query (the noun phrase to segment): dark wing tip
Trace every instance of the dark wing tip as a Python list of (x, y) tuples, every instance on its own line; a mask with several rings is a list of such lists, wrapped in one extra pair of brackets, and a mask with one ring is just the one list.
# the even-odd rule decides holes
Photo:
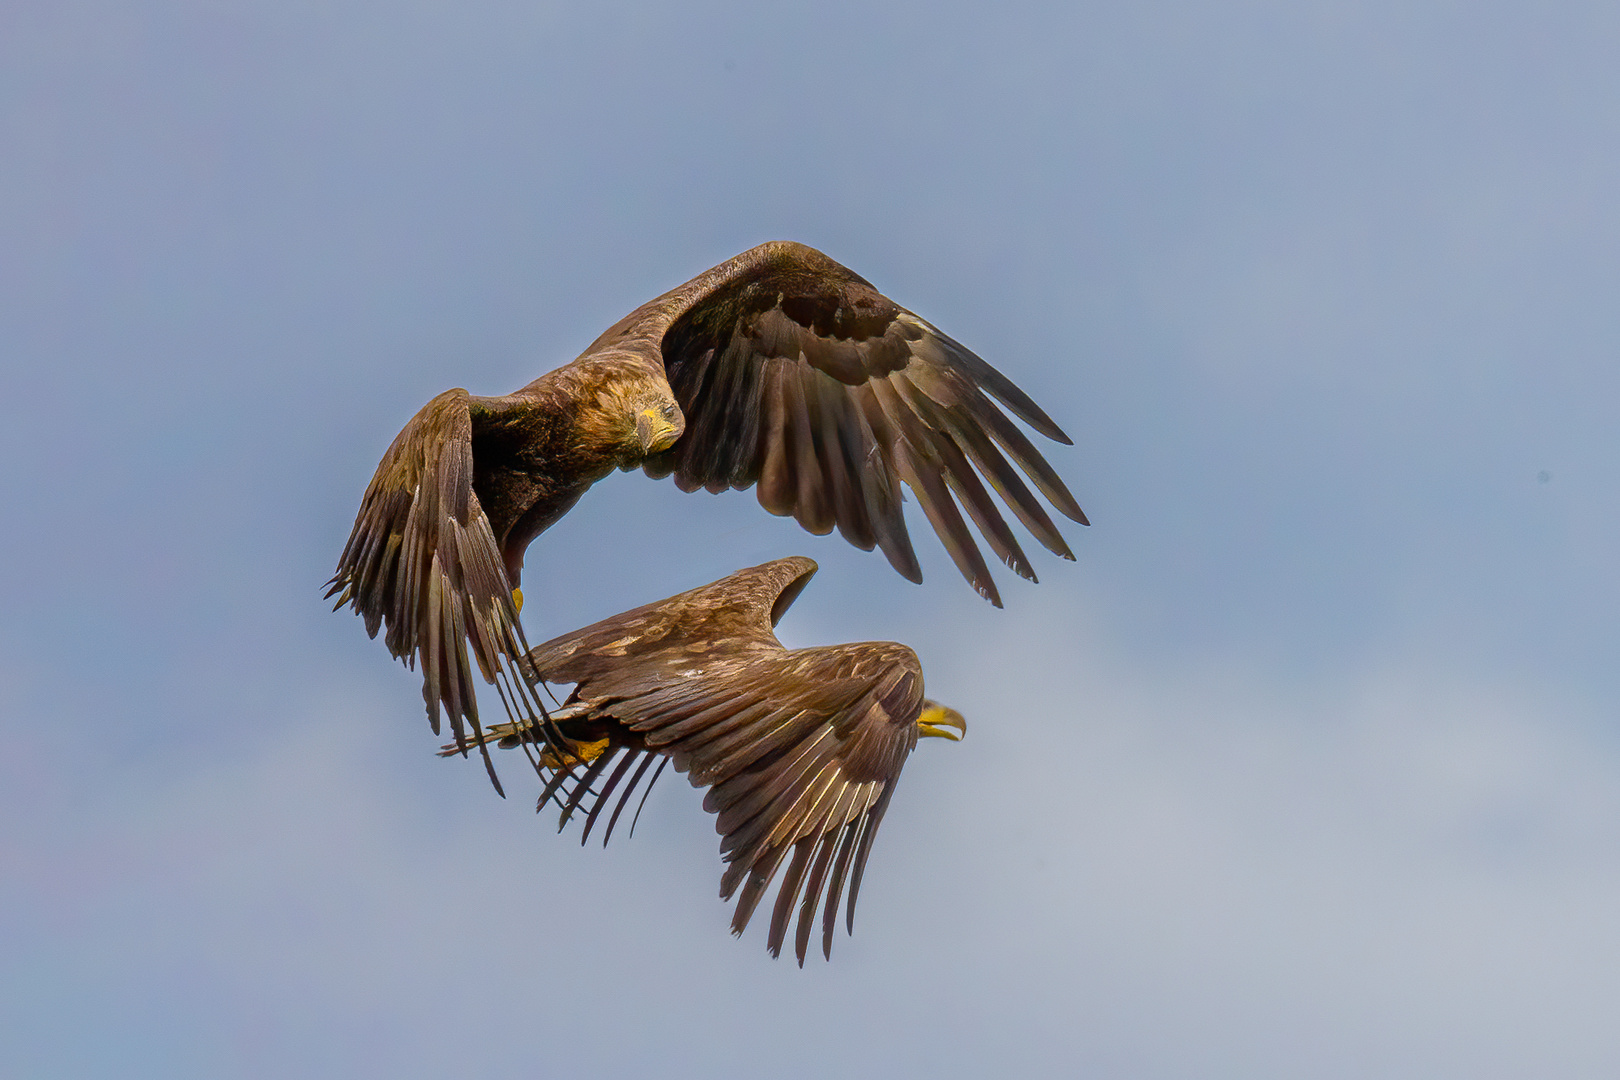
[(1074, 446), (1073, 440), (1060, 428), (1053, 422), (1048, 421), (1048, 426), (1032, 425), (1040, 432), (1059, 444), (1067, 446)]
[(970, 583), (976, 592), (983, 598), (988, 601), (996, 608), (1003, 608), (1003, 603), (997, 589), (989, 577), (985, 576), (981, 578), (970, 578)]

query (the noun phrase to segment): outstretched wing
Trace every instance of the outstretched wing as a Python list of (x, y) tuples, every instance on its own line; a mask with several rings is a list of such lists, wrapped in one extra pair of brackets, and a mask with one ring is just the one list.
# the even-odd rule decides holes
[[(586, 815), (583, 843), (603, 810), (612, 807), (608, 836), (654, 759), (667, 759), (696, 785), (708, 787), (704, 808), (716, 815), (725, 862), (720, 896), (737, 900), (731, 929), (739, 935), (786, 861), (771, 919), (768, 948), (777, 955), (797, 907), (796, 955), (802, 965), (818, 909), (821, 915), (823, 953), (829, 955), (839, 902), (848, 884), (847, 924), (851, 927), (861, 879), (875, 834), (906, 758), (915, 745), (923, 692), (920, 668), (911, 649), (892, 643), (862, 643), (785, 652), (768, 629), (815, 569), (809, 559), (786, 559), (745, 571), (708, 587), (641, 608), (538, 647), (529, 654), (538, 677), (577, 684), (567, 706), (553, 716), (560, 727), (585, 739), (606, 738), (609, 746), (581, 774), (553, 773), (542, 801), (557, 798), (565, 821), (577, 808)], [(515, 729), (494, 732), (516, 745)]]
[(434, 732), (440, 732), (440, 707), (447, 713), (458, 747), (466, 747), (465, 720), (476, 734), (480, 730), (472, 672), (466, 646), (469, 639), (483, 677), (492, 683), (503, 670), (503, 657), (521, 657), (527, 649), (497, 543), (473, 487), (471, 398), (465, 390), (454, 389), (434, 397), (402, 430), (383, 457), (368, 488), (327, 594), (361, 614), (371, 637), (386, 625), (385, 641), (392, 654), (414, 668), (419, 661), (424, 679), (423, 694)]
[(1087, 519), (1063, 482), (1021, 431), (990, 398), (1045, 436), (1065, 444), (1071, 441), (1044, 411), (1000, 372), (920, 318), (893, 303), (855, 273), (803, 244), (772, 242), (744, 253), (637, 310), (601, 337), (593, 348), (644, 344), (661, 355), (672, 389), (686, 416), (685, 433), (672, 449), (646, 463), (649, 476), (673, 475), (682, 490), (758, 487), (759, 502), (772, 514), (793, 516), (813, 534), (837, 530), (864, 551), (879, 546), (899, 573), (917, 582), (922, 576), (902, 517), (900, 482), (907, 484), (961, 572), (980, 593), (999, 606), (1000, 599), (963, 510), (997, 556), (1022, 577), (1036, 577), (992, 495), (992, 489), (1040, 543), (1062, 558), (1074, 557), (1025, 477), (1064, 515), (1085, 525)]

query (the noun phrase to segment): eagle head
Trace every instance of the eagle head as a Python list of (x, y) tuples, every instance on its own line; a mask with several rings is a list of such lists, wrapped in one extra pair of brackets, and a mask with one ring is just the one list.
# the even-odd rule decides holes
[(669, 449), (684, 431), (685, 418), (666, 379), (639, 357), (611, 354), (579, 360), (566, 369), (577, 384), (573, 392), (578, 403), (575, 413), (576, 438), (611, 458), (620, 469), (637, 468), (644, 459)]
[(684, 416), (671, 395), (665, 390), (661, 396), (639, 397), (631, 402), (635, 441), (641, 457), (647, 457), (670, 448), (684, 431)]

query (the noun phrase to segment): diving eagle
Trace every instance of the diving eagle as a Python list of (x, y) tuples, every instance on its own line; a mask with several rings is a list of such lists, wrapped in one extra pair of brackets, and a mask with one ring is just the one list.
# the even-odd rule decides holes
[(604, 831), (604, 844), (653, 761), (660, 763), (646, 790), (670, 762), (696, 786), (708, 788), (703, 808), (715, 814), (725, 863), (719, 895), (737, 898), (731, 928), (739, 936), (785, 860), (788, 864), (774, 902), (767, 947), (778, 956), (797, 905), (795, 952), (802, 967), (819, 907), (823, 954), (829, 959), (840, 896), (848, 880), (847, 928), (852, 932), (855, 903), (872, 843), (906, 759), (922, 735), (960, 739), (967, 729), (961, 714), (924, 698), (922, 670), (912, 649), (893, 642), (869, 642), (786, 650), (772, 629), (818, 568), (810, 558), (790, 557), (739, 571), (722, 580), (610, 618), (538, 646), (528, 653), (532, 679), (576, 686), (548, 723), (535, 719), (497, 725), (476, 738), (525, 749), (546, 783), (537, 810), (554, 800), (561, 808), (560, 830), (576, 811), (583, 813), (582, 845), (606, 808), (613, 807)]
[[(820, 252), (793, 242), (771, 242), (747, 251), (640, 307), (605, 332), (574, 361), (503, 397), (479, 397), (454, 388), (431, 400), (394, 439), (371, 480), (327, 593), (363, 616), (370, 636), (385, 624), (387, 648), (410, 666), (422, 664), (424, 697), (435, 734), (443, 706), (459, 746), (465, 747), (464, 719), (479, 730), (468, 640), (484, 677), (507, 695), (526, 698), (526, 684), (503, 666), (524, 653), (517, 587), (527, 544), (568, 511), (590, 486), (616, 468), (669, 476), (684, 490), (757, 487), (758, 500), (771, 514), (792, 515), (812, 534), (837, 530), (860, 549), (880, 548), (898, 572), (915, 583), (922, 577), (902, 515), (901, 483), (907, 484), (960, 570), (977, 591), (999, 607), (999, 594), (960, 509), (965, 509), (994, 553), (1020, 576), (1036, 577), (986, 486), (987, 482), (1041, 544), (1064, 559), (1074, 556), (1020, 472), (1065, 516), (1086, 524), (1082, 510), (1052, 468), (990, 397), (1037, 432), (1066, 445), (1070, 440), (1035, 402), (987, 363)], [(534, 715), (540, 702), (506, 700), (509, 715)]]

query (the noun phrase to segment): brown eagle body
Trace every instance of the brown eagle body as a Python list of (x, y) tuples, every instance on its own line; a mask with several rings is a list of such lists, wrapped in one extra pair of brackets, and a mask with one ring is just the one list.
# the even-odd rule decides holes
[[(895, 569), (914, 582), (922, 578), (902, 515), (900, 483), (907, 484), (963, 575), (998, 607), (1000, 599), (962, 509), (999, 558), (1024, 578), (1036, 578), (986, 483), (1044, 547), (1065, 558), (1074, 558), (1024, 476), (1065, 516), (1085, 524), (1085, 516), (1055, 472), (990, 397), (1044, 436), (1070, 441), (1039, 407), (999, 372), (829, 258), (804, 245), (774, 241), (743, 253), (643, 306), (612, 327), (576, 360), (505, 397), (477, 397), (455, 389), (432, 400), (395, 439), (372, 479), (328, 592), (363, 615), (370, 635), (384, 625), (392, 654), (424, 670), (424, 696), (436, 733), (440, 706), (448, 713), (459, 746), (465, 746), (463, 717), (479, 730), (472, 670), (464, 643), (470, 640), (484, 678), (494, 682), (525, 649), (514, 596), (526, 546), (608, 471), (639, 466), (688, 490), (757, 487), (759, 501), (771, 514), (792, 515), (813, 534), (837, 530), (862, 550), (879, 546)], [(524, 694), (522, 680), (502, 679), (503, 693)]]
[[(767, 948), (778, 954), (797, 903), (796, 953), (801, 966), (819, 907), (824, 955), (829, 956), (839, 900), (848, 881), (847, 924), (851, 927), (864, 864), (904, 763), (921, 734), (957, 736), (966, 726), (958, 714), (925, 699), (917, 655), (903, 644), (880, 642), (785, 650), (771, 629), (817, 568), (809, 558), (793, 557), (742, 570), (720, 581), (619, 615), (538, 646), (528, 654), (535, 678), (576, 687), (550, 720), (574, 749), (560, 754), (550, 745), (533, 761), (547, 782), (539, 807), (554, 799), (562, 808), (562, 825), (578, 810), (585, 815), (582, 844), (605, 809), (612, 807), (603, 843), (654, 759), (687, 773), (694, 786), (708, 787), (703, 807), (715, 815), (725, 862), (720, 896), (738, 898), (731, 929), (739, 935), (785, 861), (787, 865), (772, 914)], [(549, 741), (538, 720), (498, 725), (483, 737), (509, 747)]]

